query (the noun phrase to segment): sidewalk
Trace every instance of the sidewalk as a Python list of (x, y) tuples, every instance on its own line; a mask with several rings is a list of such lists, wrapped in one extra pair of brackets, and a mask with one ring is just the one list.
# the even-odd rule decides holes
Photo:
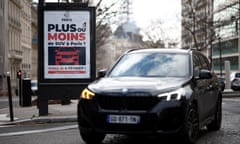
[(37, 106), (21, 107), (19, 105), (15, 106), (13, 106), (13, 109), (14, 121), (10, 121), (9, 108), (10, 107), (2, 108), (0, 110), (0, 127), (1, 125), (14, 124), (23, 123), (36, 122), (40, 123), (55, 122), (77, 122), (77, 106), (78, 100), (71, 100), (71, 103), (67, 105), (55, 104), (49, 104), (48, 106), (48, 110), (49, 114), (46, 116), (39, 116)]

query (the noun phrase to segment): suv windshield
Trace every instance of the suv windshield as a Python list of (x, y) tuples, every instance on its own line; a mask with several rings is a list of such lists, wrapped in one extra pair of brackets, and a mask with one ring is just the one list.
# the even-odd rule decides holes
[(120, 60), (114, 67), (110, 73), (109, 75), (110, 77), (127, 76), (134, 76), (153, 77), (185, 77), (189, 76), (190, 72), (189, 59), (189, 55), (187, 54), (165, 53), (155, 53), (151, 52), (145, 53), (147, 52), (143, 53), (131, 53), (123, 56)]

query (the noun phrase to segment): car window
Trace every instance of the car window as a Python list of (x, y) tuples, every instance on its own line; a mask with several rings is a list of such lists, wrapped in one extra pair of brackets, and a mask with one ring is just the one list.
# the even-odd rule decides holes
[(113, 70), (110, 72), (109, 76), (113, 77), (118, 76), (135, 76), (154, 77), (180, 77), (189, 76), (190, 71), (189, 62), (189, 55), (187, 54), (175, 54), (169, 53), (171, 54), (165, 53), (131, 53), (133, 54), (128, 54), (122, 57), (118, 64), (114, 66)]
[(193, 54), (193, 64), (194, 68), (201, 68), (201, 64), (199, 58), (196, 54)]
[(201, 64), (202, 67), (200, 68), (210, 70), (210, 66), (207, 58), (204, 56), (200, 54), (198, 54)]
[(240, 73), (236, 73), (235, 76), (235, 77), (240, 78)]

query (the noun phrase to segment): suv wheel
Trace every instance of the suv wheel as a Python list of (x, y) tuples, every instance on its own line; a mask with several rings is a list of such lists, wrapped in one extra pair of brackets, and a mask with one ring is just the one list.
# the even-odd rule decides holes
[(189, 144), (194, 144), (198, 136), (199, 129), (199, 125), (198, 114), (196, 108), (194, 106), (190, 106), (187, 112), (187, 114), (185, 124), (184, 133), (183, 131), (184, 136), (183, 138), (184, 142), (188, 143)]
[(221, 127), (222, 113), (222, 102), (220, 98), (219, 99), (217, 103), (217, 107), (215, 112), (214, 119), (208, 126), (207, 124), (207, 127), (209, 131), (216, 131), (220, 129)]
[(94, 132), (90, 132), (86, 133), (80, 132), (80, 134), (82, 138), (86, 143), (91, 144), (98, 144), (102, 142), (105, 137), (105, 134), (102, 134)]

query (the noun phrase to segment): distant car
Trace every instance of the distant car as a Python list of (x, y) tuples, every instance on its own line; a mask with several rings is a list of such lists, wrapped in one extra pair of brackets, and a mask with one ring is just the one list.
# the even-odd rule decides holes
[(199, 52), (191, 50), (173, 49), (140, 49), (138, 50), (131, 50), (122, 55), (115, 65), (107, 72), (101, 71), (97, 80), (89, 84), (81, 93), (78, 105), (78, 123), (81, 136), (84, 141), (88, 143), (101, 143), (106, 134), (124, 134), (128, 135), (147, 134), (178, 133), (183, 140), (182, 144), (193, 143), (197, 140), (199, 129), (206, 126), (209, 131), (221, 129), (222, 111), (222, 93), (219, 81), (215, 73), (211, 71), (209, 61), (204, 55)]
[(231, 89), (235, 91), (240, 90), (240, 72), (235, 72), (231, 73), (230, 77), (231, 85)]
[(31, 80), (31, 85), (32, 95), (37, 95), (38, 87), (38, 81), (36, 80)]

